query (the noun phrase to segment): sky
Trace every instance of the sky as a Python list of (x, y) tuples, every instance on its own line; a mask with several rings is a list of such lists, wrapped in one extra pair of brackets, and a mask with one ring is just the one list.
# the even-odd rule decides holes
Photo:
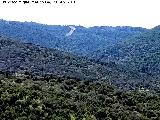
[[(26, 21), (30, 22), (31, 21), (45, 24), (54, 25), (81, 25), (86, 27), (97, 26), (130, 26), (139, 27), (152, 28), (158, 25), (160, 25), (160, 0), (75, 0), (75, 3), (65, 4), (54, 4), (56, 3), (50, 4), (41, 4), (43, 3), (35, 4), (25, 4), (25, 5), (21, 3), (14, 4), (8, 3), (3, 3), (4, 0), (0, 0), (0, 19), (10, 20), (17, 21)], [(47, 0), (52, 2), (55, 0)], [(5, 0), (8, 1), (12, 1), (10, 0)], [(40, 1), (42, 0), (38, 0), (36, 1)], [(61, 0), (57, 0), (58, 2)], [(31, 1), (33, 0), (28, 0)], [(70, 0), (65, 0), (68, 1)]]

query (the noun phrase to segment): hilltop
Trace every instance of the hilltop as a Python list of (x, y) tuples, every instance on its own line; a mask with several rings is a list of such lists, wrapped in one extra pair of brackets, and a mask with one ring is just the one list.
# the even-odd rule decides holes
[(70, 31), (70, 27), (68, 26), (53, 25), (49, 25), (41, 24), (33, 22), (26, 22), (10, 21), (0, 20), (0, 33), (1, 35), (5, 35), (8, 37), (12, 37), (12, 38), (21, 40), (22, 42), (31, 43), (42, 46), (43, 47), (57, 49), (67, 52), (73, 53), (79, 55), (87, 56), (94, 52), (98, 50), (101, 50), (105, 48), (110, 45), (112, 45), (119, 42), (125, 40), (123, 39), (129, 38), (136, 35), (144, 32), (148, 30), (147, 29), (138, 27), (120, 26), (115, 27), (107, 26), (98, 26), (87, 28), (86, 28), (82, 26), (74, 26), (76, 29), (73, 33), (72, 35), (67, 37), (66, 34)]

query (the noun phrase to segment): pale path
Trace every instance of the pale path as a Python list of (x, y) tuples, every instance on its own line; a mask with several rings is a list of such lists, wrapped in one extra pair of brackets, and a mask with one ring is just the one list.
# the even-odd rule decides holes
[(73, 34), (73, 33), (76, 29), (76, 28), (72, 26), (68, 26), (71, 28), (70, 32), (65, 35), (68, 36), (69, 36)]

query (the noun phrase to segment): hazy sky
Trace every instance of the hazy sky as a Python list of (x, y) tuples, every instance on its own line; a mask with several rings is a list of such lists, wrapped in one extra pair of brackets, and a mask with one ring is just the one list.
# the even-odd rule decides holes
[[(160, 25), (160, 0), (74, 0), (76, 1), (75, 5), (74, 3), (70, 4), (53, 4), (49, 5), (45, 4), (28, 4), (26, 5), (18, 3), (16, 4), (2, 4), (2, 0), (0, 0), (0, 19), (12, 20), (21, 21), (30, 21), (54, 25), (55, 24), (63, 25), (68, 24), (73, 25), (73, 24), (77, 25), (90, 26), (101, 26), (99, 25), (108, 26), (140, 26), (144, 27), (151, 28), (155, 26)], [(53, 1), (55, 0), (51, 0), (49, 1)]]

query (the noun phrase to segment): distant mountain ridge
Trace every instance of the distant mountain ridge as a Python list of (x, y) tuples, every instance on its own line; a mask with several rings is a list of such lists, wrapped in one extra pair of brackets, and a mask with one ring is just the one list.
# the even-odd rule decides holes
[(105, 48), (109, 45), (112, 45), (119, 42), (120, 41), (129, 37), (131, 37), (140, 33), (147, 31), (147, 29), (138, 27), (121, 26), (123, 27), (117, 26), (119, 27), (104, 26), (98, 27), (98, 26), (87, 28), (80, 26), (76, 26), (75, 25), (76, 29), (72, 35), (66, 37), (66, 35), (70, 30), (69, 26), (52, 25), (48, 25), (40, 24), (32, 22), (22, 22), (10, 21), (0, 20), (0, 33), (1, 35), (5, 35), (8, 37), (12, 37), (16, 39), (18, 39), (24, 42), (31, 43), (39, 45), (43, 47), (58, 49), (64, 51), (70, 52), (79, 55), (88, 55), (94, 52), (94, 51), (101, 50)]

